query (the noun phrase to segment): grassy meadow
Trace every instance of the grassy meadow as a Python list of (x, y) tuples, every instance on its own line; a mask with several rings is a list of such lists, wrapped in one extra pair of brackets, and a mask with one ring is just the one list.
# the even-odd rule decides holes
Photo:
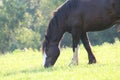
[(88, 62), (87, 54), (85, 50), (82, 45), (80, 46), (79, 51), (79, 64), (78, 66), (74, 66), (68, 67), (68, 65), (70, 62), (73, 54), (72, 52), (72, 48), (63, 48), (61, 49), (61, 53), (54, 67), (46, 69), (43, 68), (42, 61), (42, 56), (41, 52), (37, 51), (34, 51), (30, 49), (27, 51), (23, 51), (17, 50), (12, 53), (8, 53), (4, 55), (0, 55), (0, 80), (119, 80), (120, 78), (120, 42), (118, 41), (117, 41), (113, 44), (106, 43), (100, 46), (92, 46), (92, 50), (93, 50), (95, 57), (96, 55), (97, 63), (95, 64), (89, 65), (87, 64)]

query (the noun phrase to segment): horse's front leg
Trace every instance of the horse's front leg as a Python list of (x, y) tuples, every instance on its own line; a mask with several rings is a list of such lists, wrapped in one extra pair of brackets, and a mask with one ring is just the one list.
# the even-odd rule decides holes
[(92, 52), (88, 38), (86, 33), (85, 33), (81, 35), (81, 39), (88, 54), (89, 64), (96, 63), (96, 59), (93, 53)]
[(74, 65), (78, 65), (78, 46), (80, 38), (79, 34), (78, 36), (79, 32), (78, 34), (76, 32), (72, 34), (73, 42), (73, 57), (69, 65), (69, 66)]
[(69, 65), (69, 66), (74, 65), (78, 65), (78, 47), (75, 47), (74, 51), (73, 52), (73, 57)]

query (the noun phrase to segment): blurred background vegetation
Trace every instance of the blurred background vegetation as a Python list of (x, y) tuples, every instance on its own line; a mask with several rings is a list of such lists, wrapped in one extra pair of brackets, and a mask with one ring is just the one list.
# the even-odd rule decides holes
[[(31, 48), (34, 50), (34, 49), (38, 49), (38, 51), (41, 47), (42, 41), (43, 41), (45, 32), (50, 19), (51, 19), (52, 14), (57, 7), (66, 1), (67, 0), (0, 0), (0, 54), (2, 54), (6, 52), (11, 52), (15, 50), (16, 49), (22, 49), (20, 50)], [(96, 32), (90, 32), (88, 33), (89, 37), (90, 40), (92, 45), (99, 45), (105, 42), (113, 43), (115, 42), (115, 38), (120, 39), (120, 33), (118, 32), (117, 31), (117, 26), (116, 26), (104, 31)], [(70, 46), (72, 45), (71, 40), (72, 42), (71, 35), (68, 33), (66, 33), (63, 38), (61, 42), (61, 46)]]

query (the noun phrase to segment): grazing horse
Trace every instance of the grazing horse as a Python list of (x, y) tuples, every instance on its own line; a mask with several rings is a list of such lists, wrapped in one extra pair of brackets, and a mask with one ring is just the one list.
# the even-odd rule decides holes
[(89, 64), (96, 63), (96, 59), (92, 52), (88, 38), (86, 33), (92, 31), (98, 31), (106, 29), (114, 25), (119, 23), (120, 15), (120, 0), (68, 0), (56, 10), (52, 18), (49, 23), (47, 31), (45, 35), (45, 39), (43, 43), (43, 47), (44, 63), (44, 68), (49, 67), (54, 65), (60, 53), (59, 47), (59, 43), (64, 33), (67, 32), (71, 33), (73, 41), (73, 56), (72, 60), (70, 64), (78, 64), (78, 44), (80, 40), (81, 40), (84, 45), (85, 48), (88, 54)]

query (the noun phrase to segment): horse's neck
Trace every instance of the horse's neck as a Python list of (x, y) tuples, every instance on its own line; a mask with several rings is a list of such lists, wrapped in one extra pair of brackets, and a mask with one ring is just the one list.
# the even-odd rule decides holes
[(48, 38), (50, 43), (60, 44), (59, 43), (64, 33), (64, 31), (63, 30), (58, 28), (59, 27), (57, 27), (52, 26), (48, 28), (47, 33)]

